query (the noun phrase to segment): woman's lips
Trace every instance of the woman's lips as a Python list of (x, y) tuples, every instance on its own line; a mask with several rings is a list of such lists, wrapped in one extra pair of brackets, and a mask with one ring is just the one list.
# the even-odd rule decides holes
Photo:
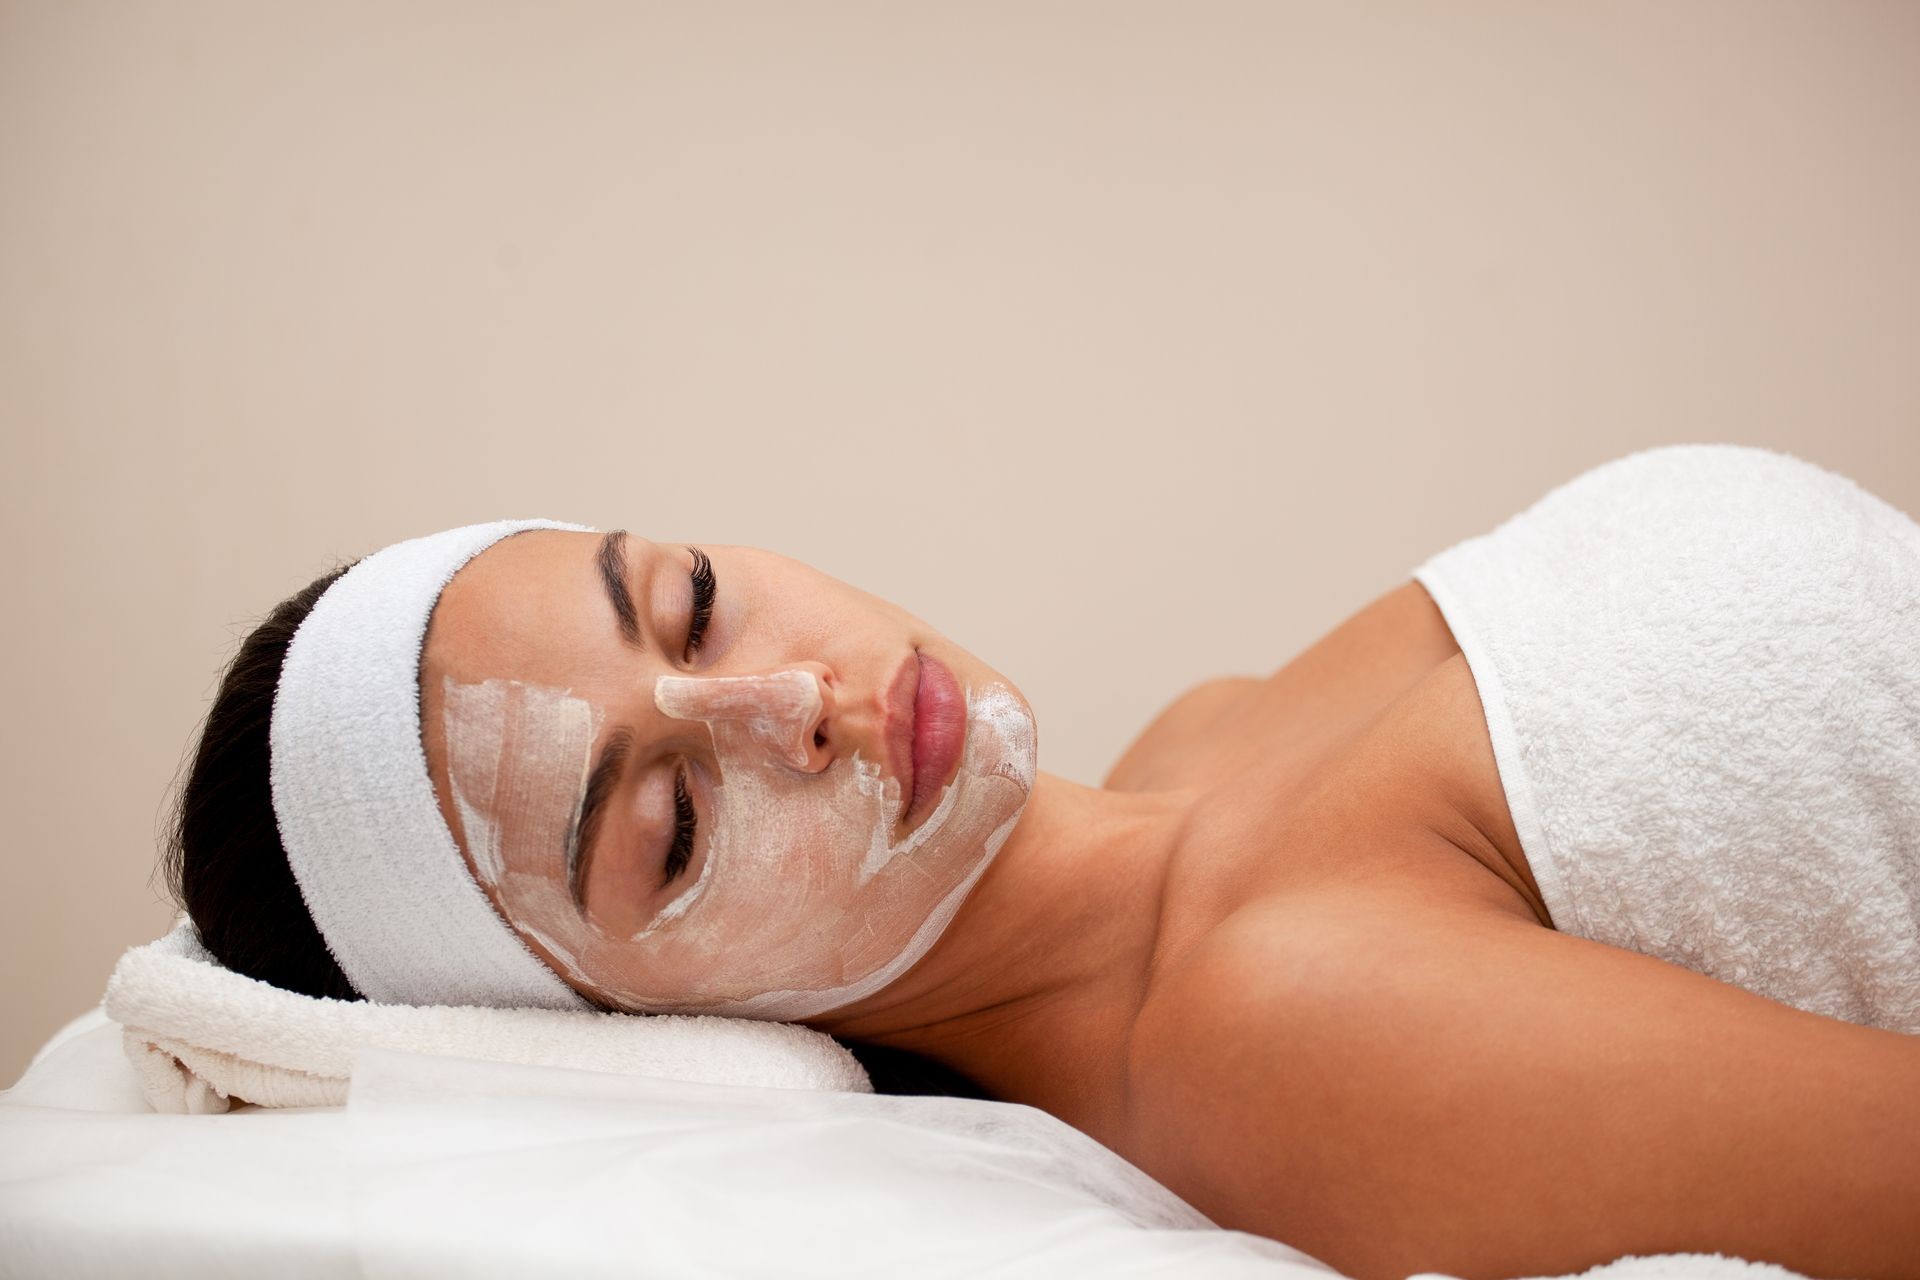
[(890, 705), (895, 712), (888, 724), (888, 745), (897, 777), (909, 799), (901, 820), (905, 826), (921, 815), (952, 777), (965, 742), (965, 697), (949, 668), (923, 652), (916, 652), (915, 661), (904, 664), (890, 691)]
[(923, 813), (934, 797), (943, 789), (956, 769), (964, 742), (966, 715), (964, 696), (953, 674), (939, 661), (923, 653), (920, 657), (920, 676), (914, 707), (912, 767), (913, 789), (908, 816)]

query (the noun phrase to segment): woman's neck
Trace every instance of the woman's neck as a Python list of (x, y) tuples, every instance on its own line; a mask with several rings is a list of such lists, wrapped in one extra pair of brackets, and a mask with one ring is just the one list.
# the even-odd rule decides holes
[(1188, 792), (1126, 793), (1093, 789), (1042, 773), (1017, 826), (933, 949), (900, 979), (856, 1004), (809, 1021), (837, 1036), (904, 1049), (935, 1059), (976, 1081), (996, 1097), (1041, 1107), (1097, 1135), (1119, 1103), (1126, 1045), (1163, 937), (1173, 855), (1193, 807)]

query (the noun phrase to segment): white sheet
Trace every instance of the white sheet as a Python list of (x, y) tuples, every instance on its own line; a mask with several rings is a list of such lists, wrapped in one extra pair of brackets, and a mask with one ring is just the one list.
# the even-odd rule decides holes
[[(1259, 1237), (1216, 1229), (1166, 1189), (1074, 1129), (1035, 1109), (999, 1103), (706, 1085), (368, 1049), (356, 1063), (348, 1106), (181, 1115), (149, 1111), (113, 1025), (96, 1009), (63, 1029), (0, 1102), (0, 1277), (409, 1276), (997, 1276), (1185, 1276), (1326, 1280), (1337, 1273), (1297, 1251)], [(1620, 1261), (1584, 1280), (1796, 1280), (1779, 1267), (1694, 1255)]]
[(1165, 1189), (1074, 1129), (1032, 1108), (993, 1103), (703, 1085), (373, 1050), (355, 1064), (355, 1082), (345, 1109), (239, 1109), (223, 1115), (164, 1115), (149, 1111), (120, 1048), (118, 1027), (91, 1013), (65, 1030), (0, 1102), (0, 1277), (266, 1275), (314, 1276), (893, 1276), (1219, 1275), (1321, 1280), (1335, 1273), (1294, 1250), (1259, 1237), (1218, 1230)]

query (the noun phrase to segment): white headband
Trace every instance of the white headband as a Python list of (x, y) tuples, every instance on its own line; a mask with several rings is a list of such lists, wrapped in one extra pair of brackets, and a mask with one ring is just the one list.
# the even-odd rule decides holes
[(502, 538), (531, 528), (592, 532), (589, 527), (542, 519), (475, 524), (397, 543), (362, 559), (327, 589), (289, 643), (273, 706), (270, 731), (272, 801), (283, 845), (309, 913), (334, 957), (356, 989), (374, 1003), (580, 1009), (591, 1005), (547, 967), (508, 926), (471, 875), (437, 802), (421, 739), (419, 667), (429, 617), (443, 589), (462, 565)]

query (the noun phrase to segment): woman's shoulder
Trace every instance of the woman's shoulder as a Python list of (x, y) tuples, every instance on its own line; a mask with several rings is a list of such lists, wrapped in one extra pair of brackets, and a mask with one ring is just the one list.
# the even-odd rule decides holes
[(1204, 742), (1245, 707), (1247, 698), (1263, 681), (1246, 675), (1212, 678), (1188, 689), (1161, 711), (1129, 746), (1101, 784), (1108, 790), (1133, 791), (1153, 789), (1170, 784), (1170, 763), (1177, 758), (1189, 755), (1196, 745)]
[(1187, 785), (1253, 753), (1277, 766), (1298, 762), (1343, 739), (1459, 650), (1439, 611), (1420, 583), (1406, 580), (1372, 600), (1272, 674), (1265, 677), (1236, 676), (1210, 680), (1188, 690), (1162, 711), (1126, 750), (1102, 784), (1111, 790), (1146, 790)]
[(1351, 880), (1318, 881), (1306, 888), (1264, 894), (1235, 909), (1167, 959), (1148, 984), (1136, 1025), (1134, 1053), (1142, 1059), (1190, 1050), (1203, 1043), (1227, 1044), (1211, 1033), (1246, 1034), (1259, 1028), (1258, 1014), (1272, 1013), (1275, 1026), (1294, 1026), (1307, 1003), (1345, 1009), (1366, 992), (1384, 992), (1397, 976), (1422, 970), (1429, 955), (1450, 951), (1486, 931), (1511, 929), (1552, 933), (1475, 890), (1475, 882), (1457, 877), (1367, 875)]
[[(1738, 1256), (1795, 1255), (1811, 1274), (1867, 1274), (1917, 1244), (1906, 1190), (1920, 1174), (1920, 1152), (1904, 1137), (1920, 1119), (1920, 1040), (1806, 1014), (1673, 965), (1468, 907), (1348, 888), (1253, 904), (1217, 928), (1149, 991), (1130, 1047), (1120, 1152), (1221, 1225), (1278, 1237), (1349, 1274), (1564, 1272), (1683, 1236)], [(1807, 1251), (1822, 1219), (1853, 1212), (1872, 1225), (1830, 1255)], [(1564, 1202), (1571, 1185), (1606, 1231), (1593, 1239), (1565, 1231)], [(1735, 1192), (1714, 1205), (1670, 1194), (1672, 1185), (1722, 1185)], [(1797, 1121), (1757, 1133), (1751, 1116), (1783, 1109)], [(1849, 1160), (1873, 1169), (1849, 1183)], [(1395, 1204), (1391, 1222), (1376, 1217), (1379, 1203)]]

